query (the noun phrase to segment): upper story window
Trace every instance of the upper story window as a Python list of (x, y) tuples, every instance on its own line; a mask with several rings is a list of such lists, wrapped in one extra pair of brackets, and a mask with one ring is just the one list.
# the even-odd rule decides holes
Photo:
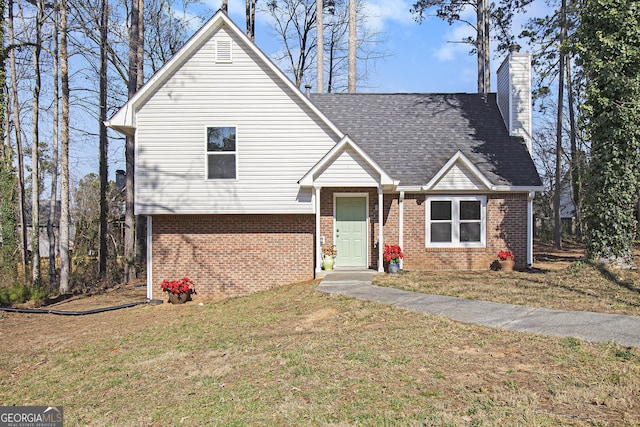
[(484, 247), (486, 243), (486, 196), (447, 197), (437, 196), (428, 197), (426, 201), (426, 247)]
[(207, 149), (207, 179), (235, 179), (237, 175), (236, 170), (236, 127), (206, 127)]

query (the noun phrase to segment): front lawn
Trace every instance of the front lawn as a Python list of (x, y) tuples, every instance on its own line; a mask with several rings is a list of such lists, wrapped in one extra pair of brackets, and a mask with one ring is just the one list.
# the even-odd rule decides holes
[(440, 317), (418, 314), (394, 307), (316, 292), (316, 282), (293, 285), (255, 295), (198, 306), (198, 300), (182, 305), (143, 306), (82, 317), (0, 313), (0, 402), (4, 405), (64, 405), (65, 426), (340, 425), (437, 425), (458, 426), (481, 425), (640, 425), (640, 350), (608, 344), (592, 344), (569, 338), (548, 337), (458, 323)]
[(433, 272), (404, 272), (398, 275), (379, 274), (374, 277), (374, 284), (418, 292), (505, 303), (565, 310), (573, 310), (636, 315), (640, 315), (640, 276), (637, 270), (625, 271), (608, 270), (601, 267), (597, 268), (581, 260), (582, 250), (574, 245), (564, 251), (555, 251), (547, 245), (539, 244), (535, 262), (531, 270), (508, 272), (484, 271), (462, 272), (449, 271)]

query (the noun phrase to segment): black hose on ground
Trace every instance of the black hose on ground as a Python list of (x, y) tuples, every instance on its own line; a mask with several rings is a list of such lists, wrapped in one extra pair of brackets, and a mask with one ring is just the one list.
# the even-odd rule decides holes
[(46, 309), (33, 309), (11, 308), (0, 307), (0, 311), (21, 313), (34, 314), (50, 314), (70, 316), (77, 316), (93, 314), (117, 310), (150, 303), (147, 301), (142, 301), (140, 302), (134, 302), (120, 305), (101, 308), (85, 311), (66, 311)]

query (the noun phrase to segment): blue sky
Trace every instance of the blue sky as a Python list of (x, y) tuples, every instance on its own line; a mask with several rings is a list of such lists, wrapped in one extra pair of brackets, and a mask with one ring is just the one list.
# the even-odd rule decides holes
[[(434, 16), (428, 17), (420, 24), (416, 23), (410, 11), (414, 0), (367, 0), (365, 13), (367, 26), (380, 34), (384, 43), (380, 49), (391, 53), (388, 57), (376, 61), (370, 70), (365, 92), (476, 92), (477, 88), (476, 77), (477, 73), (476, 56), (470, 54), (470, 45), (459, 43), (465, 37), (474, 35), (473, 29), (461, 22), (450, 26), (444, 21)], [(279, 47), (277, 38), (273, 34), (265, 17), (257, 13), (256, 44), (268, 54), (274, 53)], [(229, 15), (240, 27), (244, 29), (244, 0), (229, 0)], [(503, 59), (503, 55), (493, 52), (491, 65), (492, 73), (492, 88), (495, 84), (495, 71)], [(209, 0), (207, 5), (216, 11), (221, 5), (221, 0)], [(514, 32), (519, 33), (520, 27), (526, 18), (522, 17), (516, 19)], [(471, 9), (462, 17), (471, 21), (475, 21), (475, 12)], [(540, 8), (547, 8), (541, 4), (536, 12), (541, 12)], [(267, 0), (260, 0), (260, 4)]]

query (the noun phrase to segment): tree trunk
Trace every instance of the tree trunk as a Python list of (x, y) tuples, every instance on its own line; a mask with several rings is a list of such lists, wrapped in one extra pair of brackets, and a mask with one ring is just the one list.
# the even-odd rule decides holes
[(564, 68), (565, 54), (561, 51), (566, 37), (566, 0), (562, 0), (561, 10), (560, 35), (558, 85), (558, 96), (556, 132), (556, 167), (554, 203), (554, 246), (557, 250), (562, 248), (562, 231), (561, 208), (562, 182), (562, 138), (564, 87)]
[(357, 62), (356, 59), (357, 51), (356, 53), (357, 40), (356, 17), (356, 0), (349, 0), (349, 27), (348, 50), (348, 93), (356, 93), (356, 83), (357, 73), (356, 66)]
[[(19, 233), (21, 261), (24, 281), (27, 282), (29, 278), (27, 271), (27, 237), (25, 189), (24, 160), (24, 155), (20, 114), (19, 92), (16, 75), (17, 76), (15, 53), (13, 49), (9, 49), (9, 55), (11, 76), (13, 106), (14, 112), (13, 119), (13, 123), (15, 131), (17, 158), (18, 164), (18, 189), (17, 193), (18, 199), (18, 219), (20, 231)], [(13, 1), (10, 1), (8, 10), (9, 45), (15, 45), (14, 28)]]
[[(128, 135), (126, 138), (125, 155), (126, 167), (126, 189), (125, 212), (125, 228), (124, 269), (125, 283), (136, 277), (135, 264), (135, 246), (136, 242), (135, 235), (134, 196), (134, 170), (135, 142), (133, 136)], [(137, 63), (139, 36), (139, 7), (138, 0), (132, 0), (130, 32), (129, 33), (129, 58), (128, 81), (128, 99), (132, 98), (135, 94), (137, 87)]]
[(57, 197), (58, 165), (59, 135), (59, 104), (58, 41), (59, 13), (57, 0), (53, 0), (53, 5), (54, 27), (52, 60), (53, 82), (53, 127), (51, 178), (51, 189), (47, 230), (49, 242), (49, 288), (52, 293), (55, 289), (57, 283), (56, 278), (56, 238), (54, 230), (54, 224), (56, 219)]
[(32, 282), (34, 286), (40, 285), (41, 275), (39, 246), (39, 195), (40, 191), (39, 172), (39, 105), (41, 84), (40, 65), (41, 40), (42, 34), (43, 7), (42, 0), (37, 0), (37, 10), (35, 36), (35, 42), (32, 48), (33, 54), (33, 61), (34, 81), (32, 107), (32, 131), (31, 154), (31, 172), (32, 228), (31, 238), (32, 260)]
[(324, 89), (324, 37), (323, 30), (324, 32), (323, 21), (324, 9), (323, 0), (316, 0), (317, 4), (316, 20), (317, 24), (317, 88), (317, 93), (322, 93)]
[[(145, 264), (146, 252), (146, 226), (147, 224), (146, 217), (138, 215), (134, 217), (135, 245), (135, 259), (136, 265), (134, 277), (138, 277), (142, 271), (141, 266)], [(138, 5), (138, 36), (136, 56), (136, 83), (135, 88), (136, 92), (144, 83), (144, 0), (139, 0)]]
[(577, 148), (577, 131), (575, 115), (575, 103), (573, 89), (573, 84), (571, 72), (571, 61), (566, 59), (566, 78), (568, 101), (568, 106), (570, 129), (570, 141), (571, 157), (570, 161), (571, 167), (570, 169), (572, 201), (575, 207), (576, 229), (576, 239), (582, 240), (582, 217), (581, 212), (582, 194), (581, 185), (582, 181), (581, 166), (581, 155)]
[(69, 79), (67, 45), (67, 0), (60, 0), (60, 65), (62, 97), (61, 99), (62, 109), (61, 134), (61, 175), (60, 179), (61, 191), (60, 239), (60, 294), (69, 293), (70, 287), (69, 281), (70, 277), (69, 228), (70, 217), (69, 210)]
[(484, 0), (476, 0), (476, 10), (477, 14), (476, 19), (476, 40), (477, 62), (477, 87), (478, 93), (485, 93), (485, 76), (484, 71), (485, 65), (485, 50), (484, 43), (485, 39), (484, 34)]
[(221, 9), (226, 15), (228, 12), (228, 0), (222, 0)]
[(107, 201), (108, 181), (108, 145), (107, 130), (104, 123), (107, 119), (107, 72), (108, 68), (107, 59), (107, 50), (108, 0), (102, 0), (101, 5), (100, 28), (100, 49), (99, 102), (99, 166), (100, 188), (99, 211), (99, 275), (102, 280), (106, 277), (107, 267), (107, 215), (108, 205)]
[(490, 14), (489, 9), (488, 0), (483, 0), (483, 21), (484, 29), (483, 33), (484, 56), (484, 66), (483, 70), (484, 82), (484, 93), (490, 93), (491, 91), (490, 74), (491, 76), (490, 67)]
[(251, 41), (255, 41), (255, 16), (256, 0), (245, 0), (245, 11), (246, 17), (245, 15), (246, 27), (246, 33), (248, 37)]

